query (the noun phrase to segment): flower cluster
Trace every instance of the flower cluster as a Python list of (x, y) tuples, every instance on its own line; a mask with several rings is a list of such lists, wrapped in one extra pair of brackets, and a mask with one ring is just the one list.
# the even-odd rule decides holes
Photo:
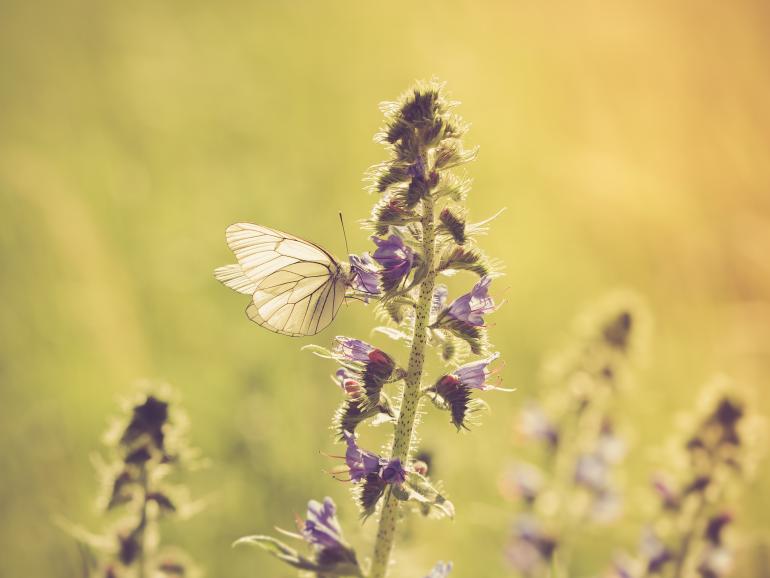
[(700, 417), (682, 448), (687, 456), (687, 470), (678, 476), (657, 474), (652, 481), (652, 487), (659, 500), (659, 516), (645, 531), (637, 557), (616, 561), (612, 574), (619, 578), (647, 578), (670, 572), (675, 576), (698, 576), (702, 578), (722, 578), (729, 575), (732, 568), (732, 554), (726, 534), (734, 516), (726, 509), (725, 496), (729, 495), (728, 490), (747, 477), (753, 459), (750, 441), (758, 426), (757, 421), (746, 414), (746, 404), (735, 393), (735, 388), (718, 381), (705, 394), (709, 407)]
[(111, 458), (98, 464), (106, 492), (102, 502), (105, 513), (121, 515), (106, 535), (94, 535), (76, 527), (66, 528), (87, 548), (96, 554), (87, 559), (88, 575), (100, 578), (126, 578), (137, 575), (150, 575), (166, 578), (199, 575), (186, 553), (176, 548), (158, 548), (158, 521), (162, 518), (188, 515), (196, 508), (188, 501), (186, 489), (167, 480), (170, 475), (196, 461), (195, 452), (186, 445), (186, 418), (177, 405), (169, 388), (165, 387), (159, 390), (141, 394), (127, 406), (124, 417), (116, 420), (107, 437)]
[[(513, 462), (501, 479), (501, 493), (518, 505), (519, 510), (506, 556), (513, 569), (526, 576), (546, 576), (556, 550), (568, 552), (575, 528), (588, 522), (606, 523), (618, 518), (622, 510), (622, 501), (614, 471), (625, 455), (626, 445), (617, 431), (612, 415), (615, 398), (627, 379), (632, 354), (638, 346), (638, 326), (644, 325), (644, 316), (632, 299), (612, 297), (579, 329), (575, 343), (547, 364), (546, 371), (557, 386), (526, 402), (517, 425), (524, 441), (521, 451), (532, 456), (531, 462)], [(565, 552), (559, 559), (568, 569), (570, 563)]]
[[(372, 251), (349, 257), (348, 289), (363, 301), (377, 300), (377, 314), (387, 323), (376, 330), (409, 348), (409, 357), (400, 364), (396, 356), (358, 338), (337, 336), (329, 349), (310, 345), (309, 350), (338, 364), (333, 377), (344, 397), (331, 424), (338, 442), (346, 444), (345, 464), (331, 471), (336, 478), (351, 482), (363, 518), (380, 511), (379, 525), (369, 578), (383, 578), (390, 567), (390, 556), (401, 504), (408, 503), (424, 515), (453, 517), (454, 507), (429, 478), (426, 463), (413, 457), (416, 418), (420, 404), (427, 398), (441, 411), (446, 411), (457, 430), (468, 429), (472, 416), (484, 405), (473, 393), (502, 389), (489, 381), (497, 355), (487, 341), (486, 316), (497, 309), (489, 288), (499, 266), (479, 250), (475, 236), (484, 233), (490, 220), (469, 224), (463, 203), (470, 187), (469, 181), (454, 174), (451, 169), (474, 159), (477, 151), (465, 149), (461, 139), (467, 128), (453, 110), (456, 104), (446, 99), (441, 85), (431, 82), (419, 84), (395, 102), (383, 105), (387, 123), (376, 138), (387, 147), (391, 158), (370, 170), (371, 191), (380, 195), (365, 226), (372, 231)], [(271, 538), (253, 536), (248, 540), (264, 547), (293, 566), (326, 576), (361, 575), (353, 553), (337, 531), (331, 533), (339, 564), (322, 564), (319, 556), (305, 557)], [(359, 429), (364, 422), (371, 425), (393, 424), (392, 446), (378, 454), (359, 446)], [(479, 277), (470, 290), (450, 301), (447, 287), (436, 282), (438, 275), (453, 275), (463, 270)], [(425, 355), (433, 348), (448, 367), (430, 386), (423, 386)], [(438, 563), (427, 578), (444, 578), (451, 571), (451, 563)], [(484, 356), (478, 360), (460, 364), (467, 355)]]

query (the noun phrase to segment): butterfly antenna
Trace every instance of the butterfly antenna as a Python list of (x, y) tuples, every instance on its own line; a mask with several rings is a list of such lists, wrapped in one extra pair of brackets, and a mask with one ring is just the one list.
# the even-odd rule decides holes
[(346, 235), (346, 231), (342, 212), (340, 210), (339, 215), (339, 217), (342, 229), (347, 254), (350, 254), (347, 237)]

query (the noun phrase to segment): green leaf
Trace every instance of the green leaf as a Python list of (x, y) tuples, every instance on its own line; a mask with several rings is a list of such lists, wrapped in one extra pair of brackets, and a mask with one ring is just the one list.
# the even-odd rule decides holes
[(445, 517), (453, 519), (455, 514), (455, 510), (454, 505), (435, 488), (427, 477), (412, 471), (408, 476), (406, 482), (400, 486), (393, 486), (393, 492), (394, 496), (401, 501), (410, 502), (415, 502), (423, 515), (441, 518)]
[(296, 568), (306, 570), (313, 570), (318, 567), (311, 561), (300, 554), (294, 549), (279, 540), (269, 536), (259, 535), (253, 535), (240, 538), (233, 543), (233, 547), (241, 545), (249, 545), (258, 547), (286, 563)]

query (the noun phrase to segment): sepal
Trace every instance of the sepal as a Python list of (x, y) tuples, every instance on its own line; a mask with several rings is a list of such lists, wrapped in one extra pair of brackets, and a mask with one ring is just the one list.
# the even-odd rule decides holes
[(443, 496), (437, 488), (433, 486), (428, 478), (416, 472), (410, 472), (405, 482), (399, 486), (393, 486), (392, 490), (394, 497), (405, 502), (414, 502), (422, 514), (427, 517), (441, 518), (446, 517), (454, 520), (455, 510), (453, 503)]

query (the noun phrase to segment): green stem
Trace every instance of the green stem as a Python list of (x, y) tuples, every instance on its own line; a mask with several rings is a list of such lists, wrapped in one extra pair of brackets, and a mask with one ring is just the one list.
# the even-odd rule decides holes
[[(399, 459), (406, 465), (410, 452), (416, 415), (420, 397), (420, 390), (428, 325), (436, 274), (434, 267), (435, 239), (434, 228), (434, 203), (429, 194), (423, 200), (422, 228), (424, 264), (428, 272), (421, 285), (414, 326), (414, 330), (399, 418), (395, 430), (391, 456)], [(384, 578), (387, 573), (393, 543), (398, 513), (398, 501), (389, 489), (385, 495), (375, 545), (370, 578)]]

